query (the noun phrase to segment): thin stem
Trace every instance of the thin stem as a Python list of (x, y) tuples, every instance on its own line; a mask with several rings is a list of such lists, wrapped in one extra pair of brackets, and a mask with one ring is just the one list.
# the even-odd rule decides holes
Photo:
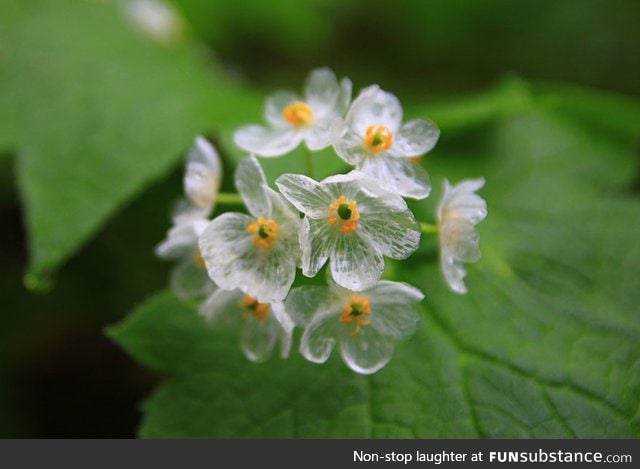
[(438, 225), (424, 222), (420, 223), (421, 228), (421, 232), (425, 234), (437, 234), (439, 231)]
[(312, 178), (314, 178), (313, 158), (311, 150), (305, 146), (304, 145), (305, 157), (307, 175)]
[(225, 205), (242, 205), (243, 203), (242, 199), (238, 193), (221, 192), (217, 194), (216, 201), (218, 204)]

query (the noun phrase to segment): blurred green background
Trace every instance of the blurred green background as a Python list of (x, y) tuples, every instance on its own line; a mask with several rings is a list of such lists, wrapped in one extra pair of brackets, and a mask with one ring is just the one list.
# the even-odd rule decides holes
[[(124, 318), (136, 303), (166, 286), (169, 265), (154, 259), (153, 247), (167, 233), (171, 203), (181, 195), (182, 155), (196, 132), (204, 132), (223, 146), (229, 175), (234, 157), (226, 131), (241, 122), (258, 122), (264, 96), (275, 88), (299, 89), (310, 68), (327, 65), (353, 80), (356, 89), (374, 82), (398, 95), (410, 114), (435, 118), (446, 103), (495, 91), (500, 101), (477, 101), (477, 120), (521, 106), (521, 94), (509, 92), (523, 80), (541, 87), (553, 86), (571, 96), (585, 87), (600, 90), (622, 102), (636, 100), (640, 90), (640, 2), (633, 0), (466, 1), (462, 0), (251, 0), (239, 1), (177, 0), (171, 3), (183, 20), (176, 37), (158, 39), (140, 32), (126, 15), (126, 1), (0, 1), (0, 240), (2, 259), (0, 274), (0, 437), (132, 437), (140, 422), (139, 404), (154, 388), (160, 378), (140, 367), (103, 334), (104, 328)], [(67, 195), (84, 158), (97, 160), (105, 170), (105, 180), (83, 185), (83, 194), (103, 194), (109, 203)], [(637, 127), (626, 116), (605, 106), (588, 117), (607, 135), (609, 125), (632, 128), (623, 144), (639, 145)], [(454, 153), (461, 147), (471, 148), (485, 129), (481, 126), (460, 141), (443, 133), (441, 147)], [(78, 238), (56, 227), (75, 224), (66, 197), (96, 220), (78, 223)], [(111, 169), (110, 155), (122, 152), (130, 167)], [(636, 182), (621, 190), (637, 193), (640, 182), (637, 172), (628, 177)], [(39, 154), (62, 156), (39, 161)], [(86, 154), (73, 154), (77, 141), (79, 146)], [(137, 161), (137, 151), (149, 156)], [(51, 67), (43, 74), (42, 62)]]

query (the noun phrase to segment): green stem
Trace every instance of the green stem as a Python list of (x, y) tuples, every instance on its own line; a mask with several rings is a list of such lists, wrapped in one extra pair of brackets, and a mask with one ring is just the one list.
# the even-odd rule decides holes
[(437, 225), (424, 222), (420, 223), (421, 228), (421, 232), (425, 234), (436, 234), (440, 231)]
[(305, 157), (307, 175), (310, 177), (315, 179), (314, 175), (313, 160), (312, 152), (305, 146), (304, 145)]
[(233, 193), (221, 192), (217, 194), (216, 201), (218, 204), (225, 205), (242, 205), (243, 201), (241, 197), (238, 193)]

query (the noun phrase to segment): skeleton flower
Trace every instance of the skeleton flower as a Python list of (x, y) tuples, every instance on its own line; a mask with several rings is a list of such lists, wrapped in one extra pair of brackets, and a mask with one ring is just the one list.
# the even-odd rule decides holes
[(287, 358), (291, 347), (294, 322), (285, 312), (283, 303), (262, 303), (238, 290), (232, 290), (216, 289), (200, 307), (199, 312), (208, 322), (212, 327), (223, 326), (241, 327), (240, 348), (248, 359), (255, 362), (263, 362), (269, 358), (278, 342), (280, 346), (280, 354), (281, 358)]
[(183, 183), (186, 199), (179, 202), (173, 215), (173, 225), (168, 232), (167, 238), (156, 247), (156, 253), (159, 257), (178, 260), (177, 264), (172, 270), (170, 280), (171, 287), (178, 297), (184, 300), (204, 298), (214, 286), (206, 274), (198, 246), (198, 238), (208, 223), (207, 218), (214, 207), (222, 172), (220, 160), (216, 150), (202, 137), (198, 136), (188, 153), (185, 173)]
[(331, 123), (335, 118), (343, 116), (349, 106), (352, 86), (350, 80), (344, 78), (338, 83), (335, 75), (329, 68), (321, 68), (311, 72), (305, 84), (303, 99), (293, 92), (283, 91), (274, 93), (266, 100), (265, 118), (270, 126), (251, 125), (242, 127), (235, 132), (234, 141), (241, 148), (263, 157), (273, 157), (286, 154), (304, 141), (310, 150), (319, 150), (331, 145)]
[(473, 180), (465, 180), (453, 186), (446, 180), (443, 197), (439, 204), (437, 215), (439, 228), (441, 269), (449, 287), (452, 291), (461, 294), (468, 292), (463, 280), (466, 273), (462, 263), (469, 262), (475, 262), (480, 259), (479, 238), (474, 226), (485, 218), (487, 214), (487, 206), (485, 201), (474, 192), (483, 187), (485, 179), (475, 179)]
[(302, 267), (304, 276), (314, 277), (329, 258), (331, 275), (340, 286), (357, 291), (371, 287), (380, 279), (384, 266), (383, 255), (396, 259), (406, 258), (417, 249), (420, 238), (420, 228), (402, 197), (381, 188), (379, 182), (357, 171), (353, 171), (347, 174), (331, 176), (320, 182), (303, 175), (287, 174), (280, 176), (276, 182), (282, 194), (299, 210), (305, 214), (300, 237), (302, 249)]
[(279, 194), (268, 187), (264, 174), (256, 158), (252, 156), (242, 160), (238, 166), (235, 177), (235, 184), (250, 214), (232, 213), (224, 213), (209, 223), (200, 237), (200, 250), (210, 276), (219, 287), (228, 290), (238, 289), (264, 303), (282, 301), (286, 296), (294, 279), (297, 262), (300, 258), (298, 237), (299, 227), (299, 216), (293, 207)]
[(402, 108), (399, 101), (395, 96), (380, 89), (376, 84), (363, 90), (352, 104), (344, 120), (339, 119), (334, 122), (333, 133), (333, 146), (338, 155), (344, 160), (366, 174), (377, 179), (389, 190), (405, 197), (421, 199), (429, 195), (431, 187), (428, 175), (422, 166), (411, 159), (427, 152), (433, 148), (439, 136), (439, 130), (432, 121), (421, 119), (416, 119), (402, 124)]
[(285, 304), (286, 310), (306, 326), (301, 339), (300, 350), (305, 358), (316, 363), (325, 363), (337, 342), (343, 359), (352, 370), (362, 374), (371, 374), (382, 368), (390, 361), (394, 347), (393, 341), (414, 334), (419, 317), (415, 304), (425, 298), (421, 292), (408, 284), (388, 281), (381, 281), (371, 288), (360, 292), (354, 292), (340, 287), (329, 280), (329, 287), (300, 287), (292, 290)]

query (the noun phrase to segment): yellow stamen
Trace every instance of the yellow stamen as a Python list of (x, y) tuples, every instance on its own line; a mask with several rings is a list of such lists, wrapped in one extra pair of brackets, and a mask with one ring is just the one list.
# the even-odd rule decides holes
[(282, 114), (285, 120), (289, 123), (294, 126), (303, 126), (307, 125), (311, 123), (313, 119), (313, 112), (309, 106), (305, 103), (301, 101), (297, 101), (285, 107)]
[(252, 238), (252, 242), (256, 245), (266, 249), (270, 247), (277, 238), (278, 225), (274, 220), (261, 217), (259, 217), (257, 221), (250, 223), (247, 227), (248, 232), (257, 235)]
[(360, 216), (357, 206), (357, 202), (354, 200), (347, 202), (346, 196), (342, 195), (336, 200), (336, 202), (329, 205), (329, 215), (327, 221), (328, 224), (340, 224), (340, 230), (345, 233), (349, 233), (356, 230)]
[(206, 266), (204, 260), (201, 255), (200, 250), (197, 246), (194, 250), (193, 255), (193, 260), (196, 266), (201, 270), (206, 270)]
[(364, 143), (366, 148), (375, 153), (386, 151), (392, 146), (393, 138), (392, 132), (384, 126), (380, 125), (370, 125), (366, 130), (365, 139)]
[(370, 316), (371, 312), (368, 297), (360, 297), (357, 295), (353, 295), (350, 302), (343, 305), (342, 314), (339, 320), (346, 325), (350, 325), (355, 323), (355, 327), (350, 335), (354, 336), (359, 333), (361, 327), (371, 324)]
[(251, 316), (257, 320), (262, 321), (266, 320), (269, 314), (270, 310), (270, 305), (267, 303), (260, 303), (254, 298), (249, 295), (244, 295), (241, 305), (243, 308), (249, 311)]

